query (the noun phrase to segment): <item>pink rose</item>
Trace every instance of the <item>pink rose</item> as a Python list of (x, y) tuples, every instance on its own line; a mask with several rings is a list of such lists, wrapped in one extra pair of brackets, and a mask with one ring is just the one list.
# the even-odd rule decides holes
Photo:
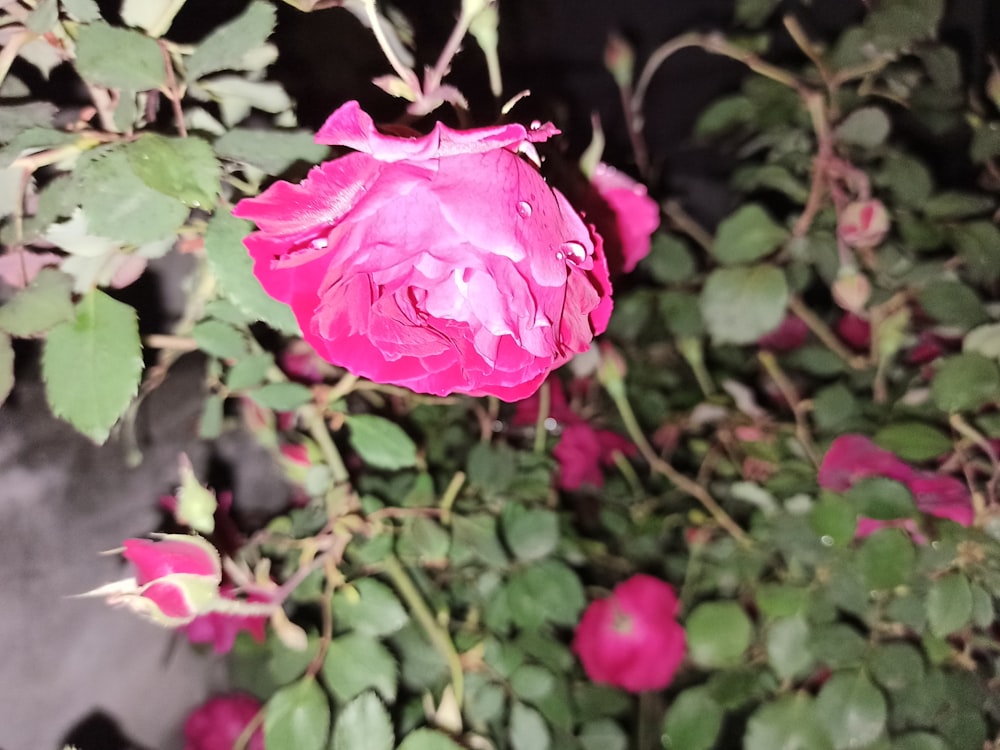
[(838, 215), (837, 230), (839, 238), (846, 244), (852, 247), (874, 247), (880, 244), (888, 233), (890, 224), (888, 212), (882, 202), (874, 199), (862, 201), (856, 201), (848, 204)]
[(604, 249), (613, 272), (629, 273), (650, 252), (651, 236), (660, 225), (660, 213), (658, 203), (649, 197), (645, 187), (627, 175), (603, 163), (598, 163), (591, 180), (591, 185), (596, 195), (590, 193), (585, 200), (585, 216), (595, 224), (604, 241)]
[(675, 618), (678, 607), (678, 601), (671, 586), (656, 578), (639, 573), (616, 587), (610, 597), (592, 602), (586, 609), (576, 630), (572, 646), (573, 650), (579, 657), (589, 678), (595, 682), (610, 684), (634, 692), (663, 689), (671, 682), (685, 654), (686, 643), (685, 632)]
[(593, 336), (605, 330), (612, 307), (607, 266), (601, 244), (560, 193), (550, 188), (522, 153), (533, 154), (532, 142), (543, 141), (559, 132), (550, 124), (529, 129), (513, 124), (459, 132), (438, 124), (429, 135), (409, 137), (380, 133), (355, 101), (335, 110), (316, 136), (316, 142), (350, 147), (356, 152), (318, 166), (298, 185), (278, 181), (257, 197), (240, 201), (233, 215), (254, 220), (259, 230), (244, 240), (255, 262), (255, 273), (268, 293), (291, 306), (306, 339), (324, 359), (369, 379), (432, 394), (493, 395), (512, 401), (532, 394), (551, 370), (588, 348)]
[(842, 340), (854, 349), (860, 351), (865, 351), (869, 349), (871, 342), (871, 325), (867, 320), (853, 313), (845, 313), (836, 323), (836, 332)]
[(807, 340), (809, 331), (808, 327), (798, 316), (788, 314), (776, 329), (758, 339), (758, 346), (764, 349), (779, 352), (787, 352), (800, 348)]
[[(628, 439), (610, 430), (596, 429), (583, 418), (574, 412), (568, 404), (560, 381), (554, 377), (549, 380), (550, 400), (548, 415), (562, 428), (559, 440), (552, 452), (559, 465), (557, 485), (564, 490), (576, 490), (586, 484), (599, 488), (604, 486), (604, 475), (600, 467), (613, 465), (615, 451), (619, 451), (628, 456), (635, 454), (636, 448)], [(538, 417), (539, 399), (537, 394), (517, 403), (513, 423), (519, 425), (534, 425)]]
[[(213, 611), (198, 616), (184, 627), (184, 632), (190, 642), (198, 644), (211, 643), (216, 654), (226, 654), (231, 650), (239, 633), (246, 630), (257, 643), (263, 642), (266, 636), (265, 628), (269, 618), (265, 616), (258, 616), (234, 614), (218, 611)], [(231, 587), (223, 587), (219, 592), (222, 599), (235, 600)], [(249, 601), (267, 601), (262, 597), (250, 596)]]
[(122, 556), (135, 567), (135, 589), (124, 603), (157, 622), (167, 625), (185, 624), (210, 608), (217, 598), (222, 574), (220, 556), (214, 547), (199, 537), (177, 534), (163, 535), (156, 541), (145, 539), (128, 539), (124, 541)]
[[(185, 750), (231, 750), (243, 731), (261, 709), (261, 703), (251, 696), (243, 694), (232, 694), (212, 698), (190, 713), (184, 725)], [(259, 725), (252, 734), (247, 745), (247, 750), (265, 750), (262, 726)]]
[[(889, 451), (879, 448), (866, 436), (851, 434), (836, 438), (827, 452), (819, 469), (818, 480), (821, 487), (839, 492), (847, 491), (859, 480), (871, 477), (883, 477), (900, 482), (908, 488), (914, 499), (915, 506), (922, 513), (951, 520), (966, 527), (974, 522), (974, 510), (968, 488), (956, 478), (915, 469)], [(864, 536), (886, 525), (900, 525), (915, 531), (912, 523), (883, 522), (863, 518), (859, 520), (858, 536)]]

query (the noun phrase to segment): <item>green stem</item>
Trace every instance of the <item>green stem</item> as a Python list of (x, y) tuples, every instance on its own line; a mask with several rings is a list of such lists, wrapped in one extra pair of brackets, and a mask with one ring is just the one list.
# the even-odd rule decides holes
[(547, 431), (545, 427), (545, 423), (549, 415), (551, 407), (551, 387), (549, 381), (544, 381), (539, 391), (539, 406), (536, 421), (533, 448), (535, 454), (540, 455), (544, 453), (546, 444)]
[(394, 587), (406, 603), (408, 608), (420, 624), (432, 644), (447, 662), (458, 708), (462, 708), (464, 676), (460, 658), (448, 633), (437, 621), (410, 577), (396, 557), (390, 556), (383, 563), (383, 571), (390, 579)]
[(624, 387), (609, 387), (607, 391), (615, 403), (628, 433), (644, 458), (653, 470), (663, 475), (672, 482), (683, 492), (698, 501), (713, 517), (719, 525), (744, 546), (749, 546), (751, 542), (748, 535), (701, 485), (685, 476), (658, 455), (647, 440), (624, 392)]
[(310, 404), (301, 408), (300, 412), (313, 439), (319, 448), (334, 480), (334, 484), (343, 484), (349, 481), (349, 474), (337, 448), (332, 439), (321, 411), (314, 405)]
[(461, 471), (457, 471), (445, 490), (440, 501), (440, 520), (442, 524), (446, 526), (450, 524), (452, 507), (466, 479), (466, 474)]

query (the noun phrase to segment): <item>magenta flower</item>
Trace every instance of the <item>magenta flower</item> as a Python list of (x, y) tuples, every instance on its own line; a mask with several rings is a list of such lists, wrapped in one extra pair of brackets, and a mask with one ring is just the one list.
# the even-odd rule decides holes
[(595, 682), (613, 685), (632, 692), (663, 689), (671, 682), (685, 655), (686, 639), (684, 630), (676, 620), (678, 601), (670, 585), (654, 577), (639, 574), (616, 586), (610, 597), (592, 602), (586, 609), (576, 630), (572, 646), (574, 652), (578, 655), (589, 678)]
[[(185, 750), (232, 750), (234, 744), (247, 726), (262, 708), (260, 702), (251, 696), (244, 694), (232, 694), (212, 698), (190, 713), (184, 725)], [(246, 745), (247, 750), (265, 750), (262, 726), (257, 726)]]
[(561, 194), (548, 186), (528, 158), (538, 143), (559, 132), (549, 123), (528, 129), (515, 124), (457, 132), (439, 123), (429, 135), (408, 137), (381, 133), (356, 102), (348, 102), (332, 114), (315, 138), (320, 143), (350, 147), (355, 152), (315, 167), (300, 185), (278, 181), (257, 197), (240, 201), (233, 215), (254, 220), (259, 228), (244, 241), (255, 262), (255, 274), (269, 294), (291, 306), (306, 339), (324, 359), (377, 382), (401, 385), (422, 393), (492, 395), (511, 401), (533, 394), (549, 372), (588, 347), (594, 336), (605, 329), (612, 307), (607, 266), (601, 244)]
[(776, 352), (789, 352), (799, 348), (806, 342), (809, 332), (808, 326), (798, 316), (788, 314), (776, 329), (758, 339), (758, 346), (764, 349)]
[[(198, 616), (184, 627), (184, 632), (191, 643), (202, 644), (211, 643), (216, 654), (226, 654), (231, 650), (239, 633), (246, 630), (257, 643), (263, 642), (266, 636), (265, 627), (269, 618), (265, 615), (245, 615), (228, 613), (224, 611), (213, 611)], [(235, 600), (232, 587), (225, 586), (219, 591), (222, 599)], [(249, 601), (267, 601), (262, 597), (250, 596)]]
[[(557, 484), (562, 490), (576, 490), (587, 484), (600, 489), (604, 484), (603, 467), (614, 465), (614, 451), (619, 451), (627, 456), (635, 454), (636, 448), (628, 439), (610, 430), (597, 429), (571, 409), (568, 404), (560, 381), (554, 377), (549, 381), (550, 393), (550, 406), (547, 417), (555, 420), (561, 427), (561, 435), (552, 453), (559, 465)], [(539, 398), (535, 395), (519, 402), (512, 422), (521, 425), (532, 425), (538, 420)]]
[(660, 224), (660, 213), (658, 204), (649, 196), (645, 187), (627, 175), (603, 163), (599, 163), (591, 178), (592, 191), (586, 198), (584, 208), (585, 217), (594, 223), (602, 237), (609, 264), (613, 272), (629, 273), (650, 252), (652, 235)]
[[(900, 482), (909, 489), (919, 512), (951, 520), (966, 527), (974, 522), (974, 510), (968, 489), (962, 482), (952, 477), (915, 469), (889, 451), (880, 448), (864, 435), (851, 434), (836, 438), (827, 452), (819, 469), (818, 480), (821, 487), (843, 493), (861, 479), (872, 477), (883, 477)], [(860, 519), (857, 535), (864, 536), (888, 524), (870, 519)]]

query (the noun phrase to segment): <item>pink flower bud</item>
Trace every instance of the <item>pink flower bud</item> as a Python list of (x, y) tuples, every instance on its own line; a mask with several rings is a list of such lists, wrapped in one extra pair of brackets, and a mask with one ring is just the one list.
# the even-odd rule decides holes
[[(190, 713), (184, 725), (185, 750), (229, 750), (261, 709), (261, 703), (251, 696), (242, 694), (233, 694), (212, 698)], [(254, 731), (246, 746), (247, 750), (265, 750), (262, 724)]]
[(869, 349), (871, 342), (871, 325), (867, 320), (853, 313), (847, 313), (836, 322), (836, 331), (839, 337), (852, 348), (859, 351), (865, 351)]
[(219, 553), (207, 542), (197, 536), (178, 535), (162, 535), (158, 541), (143, 539), (129, 539), (124, 542), (123, 556), (133, 564), (136, 574), (130, 590), (122, 590), (110, 597), (110, 602), (124, 604), (135, 611), (162, 625), (175, 626), (185, 624), (209, 610), (218, 598), (222, 574)]
[(604, 63), (606, 68), (611, 74), (619, 88), (626, 88), (631, 86), (635, 61), (634, 51), (626, 39), (619, 34), (613, 32), (609, 37), (604, 50)]
[(883, 241), (888, 232), (890, 224), (889, 215), (884, 205), (881, 201), (873, 199), (853, 202), (847, 205), (838, 217), (838, 235), (845, 244), (852, 247), (875, 247)]
[(866, 276), (853, 268), (845, 267), (840, 272), (831, 289), (832, 296), (838, 306), (850, 313), (859, 314), (864, 310), (871, 293), (871, 286)]
[(624, 395), (624, 379), (627, 373), (627, 365), (624, 358), (618, 350), (610, 344), (603, 341), (600, 345), (601, 361), (596, 373), (598, 380), (613, 397), (617, 395)]
[(633, 692), (662, 689), (671, 682), (685, 654), (686, 639), (684, 630), (675, 619), (678, 602), (671, 585), (653, 577), (639, 574), (618, 585), (610, 597), (592, 602), (585, 611), (575, 633), (572, 648), (579, 657), (588, 676), (595, 682), (614, 685)]
[(758, 339), (758, 345), (763, 349), (778, 352), (787, 352), (796, 350), (804, 344), (808, 337), (809, 330), (806, 324), (798, 317), (794, 315), (788, 315), (776, 329)]

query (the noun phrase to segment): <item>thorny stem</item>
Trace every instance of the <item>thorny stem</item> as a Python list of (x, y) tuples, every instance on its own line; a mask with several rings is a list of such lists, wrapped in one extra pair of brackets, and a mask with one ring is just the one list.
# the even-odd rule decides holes
[(377, 10), (375, 0), (362, 0), (366, 14), (378, 44), (390, 65), (400, 78), (416, 89), (418, 85), (418, 80), (414, 72), (403, 63), (396, 54), (389, 41), (382, 26), (382, 19)]
[(868, 362), (866, 358), (855, 354), (847, 348), (824, 322), (796, 296), (792, 296), (788, 303), (788, 309), (803, 321), (806, 325), (821, 342), (851, 368), (857, 370), (862, 370), (868, 368)]
[(820, 463), (820, 459), (813, 441), (805, 415), (807, 408), (807, 403), (801, 400), (795, 387), (784, 372), (771, 352), (761, 350), (758, 354), (758, 360), (775, 383), (792, 410), (796, 424), (796, 436), (803, 449), (812, 463), (818, 467)]
[(433, 68), (426, 73), (424, 83), (424, 96), (431, 96), (439, 87), (448, 71), (451, 62), (457, 53), (474, 17), (467, 13), (463, 9), (444, 46)]
[(629, 435), (644, 458), (653, 470), (663, 475), (677, 486), (681, 491), (697, 500), (713, 517), (719, 525), (744, 546), (751, 546), (751, 540), (747, 534), (717, 502), (704, 487), (688, 478), (659, 456), (647, 440), (624, 392), (624, 388), (610, 386), (607, 390), (617, 408)]
[(450, 637), (442, 626), (437, 621), (410, 577), (396, 557), (390, 556), (382, 562), (382, 570), (390, 579), (394, 587), (406, 603), (408, 608), (417, 620), (433, 645), (447, 662), (458, 708), (462, 708), (464, 676), (460, 658)]
[(547, 429), (546, 431), (545, 423), (549, 416), (551, 408), (551, 387), (549, 381), (544, 381), (538, 393), (539, 399), (538, 412), (535, 427), (535, 432), (533, 444), (533, 450), (535, 454), (540, 455), (544, 453), (546, 445)]
[(178, 87), (171, 55), (166, 43), (162, 40), (157, 40), (164, 62), (166, 78), (166, 85), (162, 92), (171, 101), (176, 127), (180, 136), (185, 139), (188, 135), (182, 106), (182, 95)]

